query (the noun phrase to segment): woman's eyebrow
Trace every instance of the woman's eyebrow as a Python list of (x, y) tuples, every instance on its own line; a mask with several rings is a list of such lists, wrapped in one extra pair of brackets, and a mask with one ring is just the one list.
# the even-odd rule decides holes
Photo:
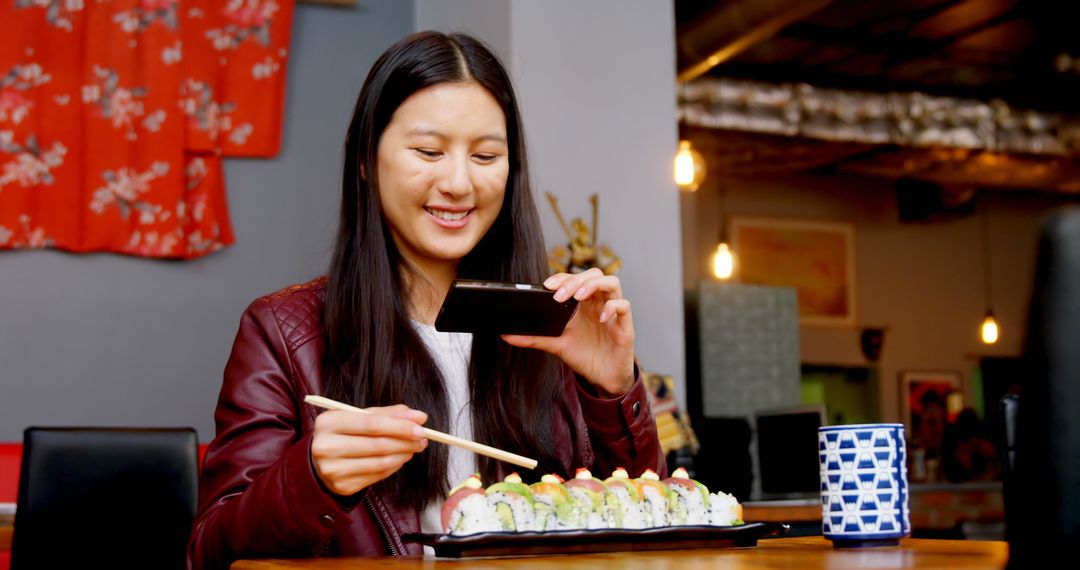
[[(416, 136), (430, 136), (444, 140), (448, 139), (448, 136), (437, 130), (427, 127), (414, 127), (407, 132), (407, 135)], [(476, 140), (488, 140), (505, 144), (507, 143), (505, 135), (494, 133), (489, 133), (476, 138)]]
[(406, 133), (407, 135), (424, 136), (431, 136), (442, 139), (447, 139), (446, 135), (432, 128), (420, 126), (421, 127), (415, 127), (411, 129)]

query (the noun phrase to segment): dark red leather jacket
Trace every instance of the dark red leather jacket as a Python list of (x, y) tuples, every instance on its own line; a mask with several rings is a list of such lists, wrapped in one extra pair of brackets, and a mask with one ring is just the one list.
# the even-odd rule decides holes
[[(399, 509), (373, 489), (364, 489), (346, 507), (323, 489), (316, 477), (309, 456), (316, 409), (303, 403), (305, 394), (322, 394), (320, 364), (324, 343), (320, 325), (325, 288), (321, 279), (256, 299), (244, 313), (225, 373), (215, 415), (217, 435), (207, 450), (201, 472), (199, 507), (188, 549), (188, 565), (194, 568), (224, 568), (237, 558), (349, 555), (419, 555), (422, 547), (402, 542), (401, 534), (419, 531), (418, 513), (413, 509)], [(556, 438), (567, 473), (580, 466), (590, 467), (599, 477), (606, 477), (618, 465), (635, 474), (649, 468), (665, 476), (666, 468), (641, 378), (622, 398), (606, 400), (589, 395), (570, 372), (565, 381), (567, 402), (577, 414), (572, 425), (557, 424)], [(571, 446), (570, 429), (579, 432), (577, 449)]]

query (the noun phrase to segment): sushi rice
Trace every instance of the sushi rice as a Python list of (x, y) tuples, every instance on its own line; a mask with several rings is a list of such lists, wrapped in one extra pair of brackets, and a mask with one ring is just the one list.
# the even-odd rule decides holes
[(550, 531), (592, 529), (640, 529), (684, 525), (730, 526), (743, 524), (742, 507), (734, 496), (721, 492), (710, 493), (705, 486), (689, 478), (685, 470), (677, 469), (670, 478), (662, 481), (650, 469), (634, 480), (624, 470), (618, 468), (606, 482), (595, 478), (586, 470), (580, 470), (574, 479), (565, 484), (555, 475), (545, 475), (540, 482), (527, 486), (516, 473), (483, 489), (477, 474), (452, 491), (444, 504), (443, 523), (447, 534), (464, 535), (486, 532)]
[(486, 491), (488, 505), (494, 510), (496, 519), (501, 530), (508, 531), (518, 531), (541, 530), (536, 528), (536, 519), (533, 505), (534, 501), (528, 486), (515, 473), (508, 477), (502, 482), (491, 485)]

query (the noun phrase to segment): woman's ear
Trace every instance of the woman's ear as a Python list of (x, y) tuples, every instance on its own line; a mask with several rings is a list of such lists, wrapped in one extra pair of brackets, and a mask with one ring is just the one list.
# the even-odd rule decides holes
[(360, 176), (362, 180), (367, 181), (366, 170), (365, 166), (362, 162), (359, 166), (359, 170)]

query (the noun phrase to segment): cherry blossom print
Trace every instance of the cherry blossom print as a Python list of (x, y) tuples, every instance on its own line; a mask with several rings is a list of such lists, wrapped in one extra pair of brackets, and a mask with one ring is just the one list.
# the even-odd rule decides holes
[(160, 22), (169, 29), (176, 30), (178, 26), (178, 0), (139, 0), (136, 6), (131, 9), (118, 12), (113, 16), (113, 22), (119, 24), (124, 32), (129, 33), (143, 32), (155, 22)]
[(208, 133), (210, 137), (215, 139), (220, 133), (232, 130), (232, 121), (229, 115), (236, 107), (236, 103), (220, 103), (215, 100), (213, 89), (210, 85), (198, 81), (188, 80), (183, 88), (180, 103), (181, 110), (189, 117), (189, 122), (194, 129)]
[(55, 240), (48, 236), (44, 227), (33, 227), (31, 217), (25, 213), (18, 217), (19, 227), (14, 230), (0, 224), (0, 247), (15, 248), (45, 248), (54, 246)]
[(206, 34), (217, 50), (222, 51), (236, 48), (249, 38), (255, 39), (260, 45), (267, 46), (271, 44), (271, 27), (274, 15), (282, 8), (276, 0), (227, 0), (223, 9), (222, 13), (227, 23), (222, 29), (209, 29)]
[(7, 249), (50, 247), (80, 253), (100, 251), (150, 257), (191, 259), (222, 249), (234, 241), (225, 191), (222, 157), (273, 157), (281, 149), (281, 123), (294, 1), (285, 0), (0, 0), (0, 27), (13, 33), (0, 33), (0, 255)]
[[(208, 173), (208, 168), (204, 159), (199, 157), (190, 160), (185, 168), (186, 188), (189, 191), (199, 186)], [(177, 207), (177, 215), (181, 217), (185, 217), (184, 209), (186, 204), (181, 201)]]
[(215, 223), (210, 227), (210, 236), (204, 237), (201, 230), (197, 230), (188, 235), (186, 254), (190, 256), (198, 256), (213, 252), (222, 249), (225, 245), (220, 239), (220, 230), (218, 224)]
[(106, 170), (101, 175), (105, 185), (95, 190), (89, 206), (92, 211), (101, 215), (111, 206), (116, 206), (122, 218), (128, 221), (133, 212), (138, 214), (138, 222), (145, 225), (155, 223), (163, 208), (142, 199), (141, 196), (151, 190), (151, 183), (156, 179), (168, 173), (170, 165), (166, 162), (154, 162), (149, 169), (141, 173), (126, 167), (115, 170)]
[(0, 86), (5, 88), (10, 87), (24, 91), (48, 83), (52, 78), (51, 74), (45, 72), (39, 64), (33, 63), (13, 66), (0, 80)]
[(172, 65), (178, 63), (183, 59), (182, 54), (182, 41), (176, 41), (173, 45), (162, 49), (161, 58), (162, 62), (166, 65)]
[(266, 56), (262, 62), (254, 64), (252, 67), (252, 77), (257, 80), (272, 77), (281, 67), (279, 63), (271, 56)]
[(13, 89), (4, 88), (0, 88), (0, 123), (9, 122), (17, 125), (23, 121), (28, 115), (33, 105), (32, 101)]
[(167, 115), (165, 111), (160, 109), (149, 114), (145, 117), (142, 123), (143, 128), (149, 132), (158, 132), (166, 119)]
[(16, 184), (22, 187), (31, 187), (43, 184), (48, 185), (56, 181), (52, 171), (63, 164), (67, 149), (62, 143), (56, 142), (47, 150), (42, 150), (33, 134), (28, 135), (25, 142), (21, 145), (16, 143), (12, 131), (0, 131), (0, 155), (14, 155), (11, 159), (5, 162), (0, 169), (0, 190), (9, 185)]
[(144, 232), (137, 229), (131, 233), (128, 241), (121, 250), (126, 253), (149, 257), (175, 257), (181, 252), (177, 251), (183, 237), (176, 234), (183, 233), (179, 230), (174, 232), (160, 233), (154, 229)]
[(240, 146), (245, 145), (254, 131), (254, 126), (250, 123), (245, 123), (238, 126), (230, 132), (228, 137), (229, 141), (235, 145)]
[(144, 105), (141, 100), (147, 96), (148, 90), (144, 87), (133, 87), (129, 88), (121, 87), (118, 73), (114, 70), (95, 66), (94, 73), (97, 83), (83, 86), (83, 103), (92, 105), (100, 116), (109, 119), (114, 129), (127, 129), (127, 138), (133, 140), (137, 138), (135, 131), (135, 121), (145, 113)]
[(0, 124), (4, 123), (19, 124), (28, 116), (33, 106), (33, 100), (27, 96), (26, 92), (51, 80), (51, 76), (43, 71), (41, 66), (37, 64), (26, 64), (14, 66), (0, 78)]
[(44, 9), (47, 22), (53, 26), (70, 32), (73, 28), (71, 20), (72, 15), (76, 12), (82, 11), (84, 6), (84, 0), (14, 0), (14, 8), (19, 9), (39, 8)]

